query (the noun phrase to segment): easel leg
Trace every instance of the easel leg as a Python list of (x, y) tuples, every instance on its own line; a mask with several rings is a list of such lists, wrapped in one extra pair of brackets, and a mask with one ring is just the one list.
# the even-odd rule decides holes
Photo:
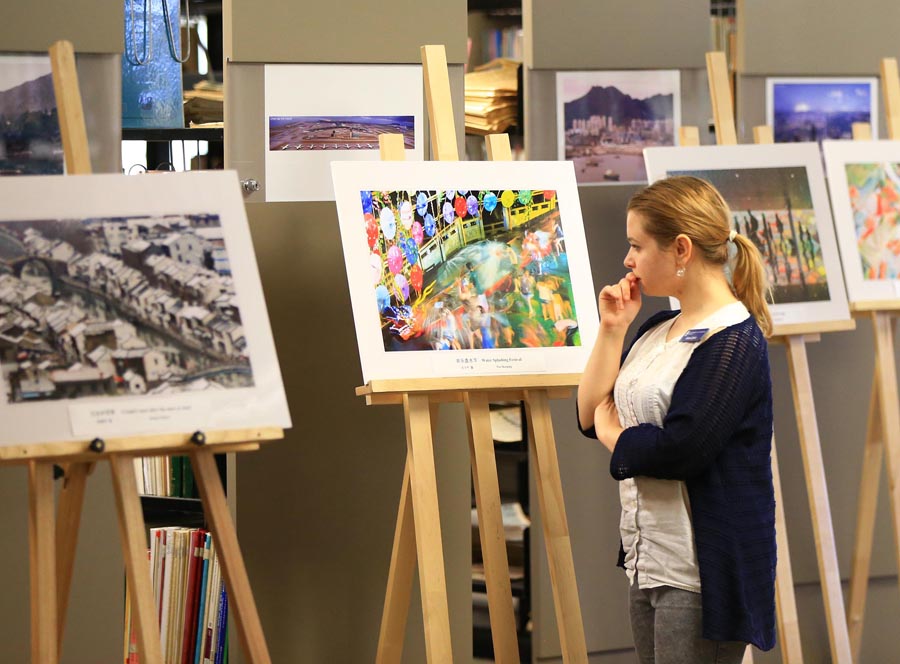
[(531, 447), (540, 507), (563, 658), (564, 663), (587, 664), (587, 650), (574, 570), (574, 564), (567, 522), (556, 449), (549, 406), (549, 399), (546, 390), (527, 390), (525, 394)]
[(117, 507), (119, 527), (132, 606), (132, 619), (136, 632), (141, 664), (163, 664), (161, 639), (147, 556), (147, 544), (143, 514), (137, 490), (132, 458), (124, 455), (113, 455), (109, 457)]
[(68, 464), (58, 502), (58, 511), (56, 524), (57, 586), (58, 617), (57, 621), (59, 654), (61, 654), (70, 589), (87, 478), (95, 464), (79, 462)]
[(29, 532), (30, 578), (31, 642), (31, 664), (56, 664), (58, 660), (57, 637), (57, 605), (55, 539), (55, 513), (52, 463), (31, 461), (28, 466), (29, 478)]
[[(778, 639), (779, 640), (783, 664), (799, 664), (803, 661), (795, 594), (787, 535), (780, 477), (775, 441), (773, 435), (771, 456), (775, 501), (776, 536), (777, 550), (776, 577), (776, 604), (779, 630)], [(752, 651), (748, 646), (747, 653)]]
[(218, 555), (227, 588), (229, 605), (234, 607), (233, 613), (240, 643), (247, 660), (252, 664), (271, 664), (270, 657), (237, 538), (235, 527), (230, 515), (213, 452), (202, 450), (190, 453), (192, 467)]
[(431, 427), (428, 396), (420, 394), (405, 394), (403, 398), (406, 426), (408, 457), (411, 461), (410, 474), (420, 587), (425, 631), (426, 655), (429, 664), (452, 663), (452, 654), (448, 605)]
[(502, 664), (519, 664), (519, 656), (505, 536), (502, 518), (498, 479), (491, 426), (488, 396), (480, 392), (465, 392), (464, 399), (468, 422), (471, 461), (481, 544), (483, 555), (495, 662)]
[(848, 663), (852, 661), (844, 605), (828, 496), (805, 344), (801, 337), (791, 336), (786, 339), (790, 372), (809, 499), (817, 548), (817, 557), (833, 662)]
[(416, 565), (416, 542), (410, 482), (411, 457), (407, 454), (392, 550), (391, 561), (375, 664), (400, 664), (413, 583), (413, 576)]
[(881, 419), (878, 412), (879, 396), (879, 369), (876, 362), (870, 401), (868, 421), (858, 502), (856, 527), (851, 567), (848, 616), (848, 625), (853, 661), (858, 663), (863, 628), (877, 505), (877, 500), (883, 456), (883, 440), (881, 428)]

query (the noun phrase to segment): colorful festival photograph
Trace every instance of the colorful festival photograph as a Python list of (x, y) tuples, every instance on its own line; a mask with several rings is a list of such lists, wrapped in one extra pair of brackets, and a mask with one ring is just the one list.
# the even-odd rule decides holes
[(331, 164), (345, 266), (364, 383), (392, 379), (487, 378), (499, 375), (576, 374), (582, 371), (599, 328), (599, 318), (573, 164), (569, 162), (437, 162), (384, 161), (370, 164), (341, 161)]
[(771, 304), (780, 303), (826, 301), (830, 299), (827, 275), (821, 249), (818, 226), (812, 202), (806, 169), (802, 167), (736, 169), (687, 171), (671, 171), (668, 175), (691, 175), (711, 182), (723, 196), (731, 209), (733, 229), (752, 240), (763, 256), (770, 289)]
[(563, 227), (555, 190), (465, 190), (361, 191), (360, 223), (366, 225), (372, 281), (372, 291), (381, 319), (383, 343), (385, 351), (450, 350), (577, 346), (582, 343), (577, 323)]
[(894, 280), (900, 278), (900, 163), (861, 163), (847, 164), (845, 168), (861, 269), (865, 280)]

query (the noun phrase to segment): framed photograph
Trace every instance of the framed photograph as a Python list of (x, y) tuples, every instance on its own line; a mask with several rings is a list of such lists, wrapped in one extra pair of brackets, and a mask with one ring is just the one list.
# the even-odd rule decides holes
[(64, 172), (64, 158), (49, 55), (0, 55), (0, 175), (31, 175), (60, 174)]
[(721, 193), (731, 209), (733, 228), (753, 241), (763, 256), (770, 289), (771, 314), (776, 325), (802, 324), (849, 320), (850, 316), (818, 146), (812, 142), (804, 144), (716, 146), (648, 149), (645, 154), (651, 181), (674, 175), (691, 175), (711, 182)]
[(766, 78), (766, 123), (773, 128), (775, 142), (820, 142), (825, 139), (852, 139), (852, 123), (861, 122), (870, 123), (873, 138), (877, 138), (878, 124), (878, 79), (874, 77), (854, 78)]
[(478, 376), (502, 374), (577, 373), (583, 370), (599, 324), (575, 178), (570, 162), (381, 162), (370, 164), (336, 162), (332, 165), (340, 226), (364, 381), (375, 379)]
[(837, 236), (850, 302), (858, 302), (900, 299), (900, 141), (825, 141), (823, 145)]
[(268, 64), (264, 66), (265, 94), (265, 196), (267, 201), (321, 201), (334, 200), (329, 164), (333, 161), (374, 161), (379, 159), (378, 136), (387, 132), (403, 135), (407, 160), (423, 161), (424, 157), (423, 98), (423, 74), (421, 65)]
[(654, 71), (600, 71), (558, 72), (556, 76), (558, 159), (573, 161), (578, 183), (582, 185), (597, 185), (647, 182), (642, 150), (647, 147), (676, 145), (678, 130), (681, 124), (680, 73), (676, 70)]
[(290, 419), (236, 173), (208, 171), (137, 177), (113, 175), (27, 177), (0, 179), (0, 292), (0, 416), (3, 422), (0, 444), (28, 444), (112, 437), (270, 426), (290, 427)]

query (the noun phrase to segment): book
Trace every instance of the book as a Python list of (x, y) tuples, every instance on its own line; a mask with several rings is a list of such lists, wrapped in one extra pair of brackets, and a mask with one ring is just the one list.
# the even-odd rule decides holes
[(198, 664), (202, 660), (203, 636), (205, 632), (205, 614), (208, 603), (209, 575), (210, 559), (213, 551), (212, 546), (212, 538), (210, 533), (206, 533), (204, 545), (203, 560), (201, 571), (201, 586), (199, 599), (198, 612), (196, 623), (195, 642), (194, 656), (192, 660), (193, 664)]
[(196, 634), (196, 620), (199, 597), (202, 568), (203, 544), (206, 532), (197, 528), (191, 532), (189, 567), (188, 571), (183, 638), (180, 660), (181, 664), (192, 664)]

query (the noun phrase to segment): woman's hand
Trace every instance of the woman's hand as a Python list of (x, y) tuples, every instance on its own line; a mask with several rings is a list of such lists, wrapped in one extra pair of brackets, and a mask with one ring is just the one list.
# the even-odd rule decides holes
[(612, 329), (624, 329), (628, 327), (637, 315), (641, 307), (642, 299), (640, 288), (640, 280), (630, 271), (615, 284), (605, 286), (600, 292), (598, 298), (598, 306), (601, 322), (601, 328)]
[(594, 424), (597, 437), (604, 446), (612, 452), (623, 429), (620, 424), (618, 412), (613, 399), (608, 397), (602, 401), (596, 408), (594, 412)]

